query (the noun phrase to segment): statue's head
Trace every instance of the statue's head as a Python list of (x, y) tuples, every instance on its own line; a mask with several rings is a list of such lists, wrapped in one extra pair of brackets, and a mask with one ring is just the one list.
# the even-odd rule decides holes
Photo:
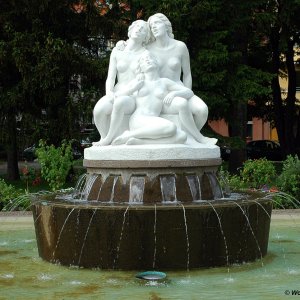
[(129, 26), (128, 31), (128, 37), (131, 38), (136, 37), (140, 37), (142, 40), (142, 44), (146, 44), (149, 42), (151, 35), (149, 26), (147, 22), (143, 20), (136, 20)]
[(152, 35), (154, 36), (154, 40), (159, 34), (163, 33), (162, 30), (167, 33), (170, 38), (174, 38), (174, 35), (173, 35), (171, 22), (169, 20), (164, 14), (160, 13), (157, 13), (149, 17), (148, 21)]
[(138, 60), (138, 66), (136, 72), (138, 74), (145, 73), (150, 68), (154, 68), (157, 70), (159, 69), (159, 65), (157, 60), (154, 55), (149, 52), (150, 51), (145, 51), (140, 57)]

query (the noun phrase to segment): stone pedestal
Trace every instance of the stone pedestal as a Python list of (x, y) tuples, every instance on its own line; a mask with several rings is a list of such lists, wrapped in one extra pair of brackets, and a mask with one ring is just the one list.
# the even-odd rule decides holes
[[(181, 146), (160, 145), (159, 147), (155, 146), (142, 147), (140, 146), (128, 146), (116, 147), (112, 146), (102, 147), (92, 147), (85, 150), (85, 157), (83, 165), (87, 168), (88, 177), (86, 187), (85, 196), (87, 200), (94, 200), (103, 202), (124, 203), (138, 203), (189, 202), (200, 200), (209, 200), (222, 198), (222, 192), (216, 176), (217, 169), (221, 163), (219, 156), (219, 147), (215, 146), (193, 146), (179, 145)], [(200, 159), (200, 157), (210, 156), (213, 158)]]

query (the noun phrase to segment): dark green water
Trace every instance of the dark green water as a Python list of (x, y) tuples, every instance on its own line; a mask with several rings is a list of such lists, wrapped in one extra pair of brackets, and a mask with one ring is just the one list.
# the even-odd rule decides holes
[(291, 297), (300, 297), (300, 216), (287, 216), (276, 216), (272, 219), (268, 254), (262, 261), (232, 266), (228, 268), (214, 268), (210, 269), (174, 272), (167, 272), (167, 279), (162, 282), (143, 281), (135, 278), (136, 272), (106, 271), (69, 268), (42, 261), (38, 255), (32, 217), (8, 217), (0, 216), (0, 299), (40, 299), (105, 299), (149, 299), (153, 300), (162, 299), (258, 299), (287, 299)]

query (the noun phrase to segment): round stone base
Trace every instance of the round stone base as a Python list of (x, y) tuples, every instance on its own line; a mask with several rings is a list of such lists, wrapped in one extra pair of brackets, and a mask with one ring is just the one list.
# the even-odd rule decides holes
[(68, 266), (72, 265), (89, 268), (133, 270), (148, 270), (187, 269), (220, 266), (227, 266), (234, 263), (240, 263), (260, 259), (267, 253), (267, 249), (272, 205), (271, 200), (259, 199), (254, 196), (255, 200), (239, 201), (215, 201), (184, 205), (180, 204), (172, 205), (105, 205), (78, 204), (51, 202), (44, 198), (34, 203), (32, 207), (39, 254), (44, 260)]

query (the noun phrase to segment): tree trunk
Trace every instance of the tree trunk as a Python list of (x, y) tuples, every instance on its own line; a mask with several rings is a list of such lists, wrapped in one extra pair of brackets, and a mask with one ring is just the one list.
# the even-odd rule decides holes
[(17, 142), (16, 120), (15, 116), (16, 115), (12, 114), (7, 118), (7, 127), (6, 125), (8, 138), (7, 141), (7, 179), (10, 180), (19, 180), (20, 178), (18, 164)]
[(286, 59), (286, 63), (288, 74), (288, 92), (286, 101), (287, 101), (286, 107), (285, 122), (286, 147), (286, 154), (295, 154), (295, 142), (294, 125), (296, 125), (295, 113), (296, 105), (295, 107), (296, 97), (296, 74), (294, 62), (294, 41), (288, 38), (287, 43)]
[(283, 106), (279, 81), (280, 57), (279, 44), (280, 40), (279, 29), (278, 27), (274, 27), (271, 34), (270, 39), (272, 50), (272, 69), (273, 77), (271, 85), (272, 89), (273, 102), (274, 108), (274, 116), (275, 126), (277, 130), (279, 141), (283, 149), (285, 149), (286, 140), (285, 133), (285, 124), (284, 120), (285, 110)]
[[(232, 114), (233, 118), (230, 122), (230, 137), (236, 137), (240, 138), (244, 141), (246, 140), (247, 108), (247, 104), (238, 102), (232, 108)], [(231, 152), (229, 160), (229, 172), (233, 174), (239, 173), (239, 168), (243, 167), (243, 164), (246, 159), (246, 153), (245, 146), (241, 148), (235, 148), (231, 149)]]

